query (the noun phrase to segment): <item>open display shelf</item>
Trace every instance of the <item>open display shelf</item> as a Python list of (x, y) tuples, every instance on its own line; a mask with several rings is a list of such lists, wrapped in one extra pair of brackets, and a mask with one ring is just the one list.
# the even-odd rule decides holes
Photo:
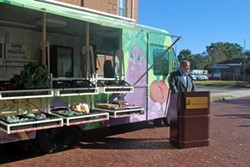
[(69, 96), (86, 95), (90, 95), (97, 94), (99, 93), (99, 89), (93, 83), (88, 80), (74, 79), (55, 79), (54, 77), (53, 82), (53, 87), (56, 96)]
[(109, 93), (133, 93), (134, 91), (134, 87), (128, 84), (126, 81), (122, 80), (121, 81), (117, 80), (98, 80), (97, 85), (99, 87), (99, 91), (100, 93), (104, 93), (108, 94)]
[(102, 93), (107, 93), (105, 94), (110, 93), (132, 93), (134, 90), (133, 86), (102, 86), (104, 87), (99, 87), (99, 91)]
[(19, 121), (11, 123), (1, 118), (0, 121), (0, 130), (1, 130), (8, 134), (13, 134), (23, 132), (25, 132), (39, 130), (52, 128), (61, 127), (63, 126), (63, 119), (47, 113), (43, 113), (47, 116), (45, 117), (47, 118), (38, 120), (32, 119), (31, 119), (24, 121)]
[(94, 88), (69, 88), (57, 89), (53, 90), (55, 91), (55, 95), (58, 96), (70, 96), (85, 95), (89, 95), (98, 94), (99, 90), (97, 87), (92, 87)]
[(119, 109), (112, 109), (97, 107), (95, 107), (94, 110), (98, 111), (107, 112), (109, 113), (109, 117), (113, 118), (117, 118), (126, 117), (133, 115), (139, 115), (144, 114), (144, 109), (140, 107), (130, 107)]
[(53, 92), (52, 89), (30, 89), (28, 90), (6, 90), (0, 91), (0, 100), (19, 99), (36, 98), (52, 97), (53, 96)]
[(70, 116), (64, 112), (67, 112), (67, 110), (57, 110), (55, 111), (51, 111), (51, 114), (55, 115), (62, 118), (64, 123), (64, 125), (69, 126), (82, 124), (96, 122), (104, 121), (109, 120), (109, 114), (106, 112), (100, 112), (92, 111), (91, 109), (90, 113), (82, 113), (71, 111), (68, 112), (74, 113), (76, 114), (71, 114)]

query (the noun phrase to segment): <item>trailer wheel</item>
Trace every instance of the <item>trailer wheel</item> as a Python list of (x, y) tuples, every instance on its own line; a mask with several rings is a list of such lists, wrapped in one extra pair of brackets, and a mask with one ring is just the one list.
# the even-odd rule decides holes
[(37, 146), (42, 152), (47, 153), (52, 153), (57, 151), (61, 151), (67, 148), (71, 143), (73, 139), (73, 132), (71, 127), (64, 127), (60, 128), (56, 128), (44, 130), (37, 131), (35, 142)]
[(165, 118), (163, 118), (163, 122), (166, 126), (170, 126), (170, 113), (169, 110)]
[(30, 142), (31, 144), (30, 140), (24, 140), (22, 141), (16, 142), (16, 147), (23, 151), (28, 151), (30, 148), (30, 144), (31, 146)]
[(153, 122), (154, 125), (157, 126), (161, 126), (162, 124), (162, 118), (157, 118), (159, 119), (154, 119)]

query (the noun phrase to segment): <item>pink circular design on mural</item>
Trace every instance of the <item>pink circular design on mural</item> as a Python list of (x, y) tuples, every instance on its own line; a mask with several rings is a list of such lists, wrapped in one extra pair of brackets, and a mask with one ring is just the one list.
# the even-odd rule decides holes
[(163, 104), (164, 101), (166, 101), (168, 94), (168, 89), (169, 91), (167, 84), (162, 80), (159, 81), (161, 82), (157, 82), (156, 80), (152, 82), (150, 86), (150, 98), (155, 102), (160, 102), (158, 103)]

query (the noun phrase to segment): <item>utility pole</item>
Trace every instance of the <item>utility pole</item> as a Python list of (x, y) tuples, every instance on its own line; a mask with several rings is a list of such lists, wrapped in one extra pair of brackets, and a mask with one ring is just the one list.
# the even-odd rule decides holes
[(244, 83), (243, 81), (244, 85), (246, 84), (245, 71), (246, 70), (245, 65), (246, 67), (245, 62), (246, 64), (245, 59), (245, 49), (246, 41), (244, 38), (244, 47), (243, 60), (243, 79)]

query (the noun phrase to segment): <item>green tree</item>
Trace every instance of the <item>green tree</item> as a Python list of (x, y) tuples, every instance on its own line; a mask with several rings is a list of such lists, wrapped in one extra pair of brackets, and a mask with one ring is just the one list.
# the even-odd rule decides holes
[(204, 52), (200, 54), (192, 54), (190, 50), (186, 49), (182, 50), (181, 50), (178, 56), (178, 59), (181, 60), (186, 59), (184, 60), (189, 60), (191, 64), (191, 70), (196, 69), (201, 69), (199, 70), (205, 69), (207, 70), (211, 65), (210, 66), (211, 62), (210, 57), (207, 56), (206, 52)]
[(244, 56), (245, 60), (245, 73), (248, 75), (250, 75), (250, 51), (248, 50), (247, 49), (244, 53), (245, 58)]
[(189, 60), (191, 64), (191, 69), (194, 69), (207, 70), (208, 66), (209, 68), (210, 62), (210, 58), (208, 56), (200, 54), (194, 54), (196, 55), (191, 55)]
[(246, 50), (244, 53), (244, 54), (246, 58), (250, 58), (250, 50)]
[(187, 49), (182, 49), (184, 50), (181, 50), (178, 56), (178, 60), (180, 61), (184, 59), (187, 60), (189, 60), (189, 58), (191, 55), (191, 51)]
[(228, 60), (226, 59), (238, 58), (242, 57), (243, 49), (239, 44), (235, 43), (231, 43), (227, 42), (223, 43), (224, 42), (219, 42), (217, 43), (211, 43), (211, 45), (206, 47), (206, 50), (208, 55), (211, 59), (211, 62), (214, 64), (223, 61)]

